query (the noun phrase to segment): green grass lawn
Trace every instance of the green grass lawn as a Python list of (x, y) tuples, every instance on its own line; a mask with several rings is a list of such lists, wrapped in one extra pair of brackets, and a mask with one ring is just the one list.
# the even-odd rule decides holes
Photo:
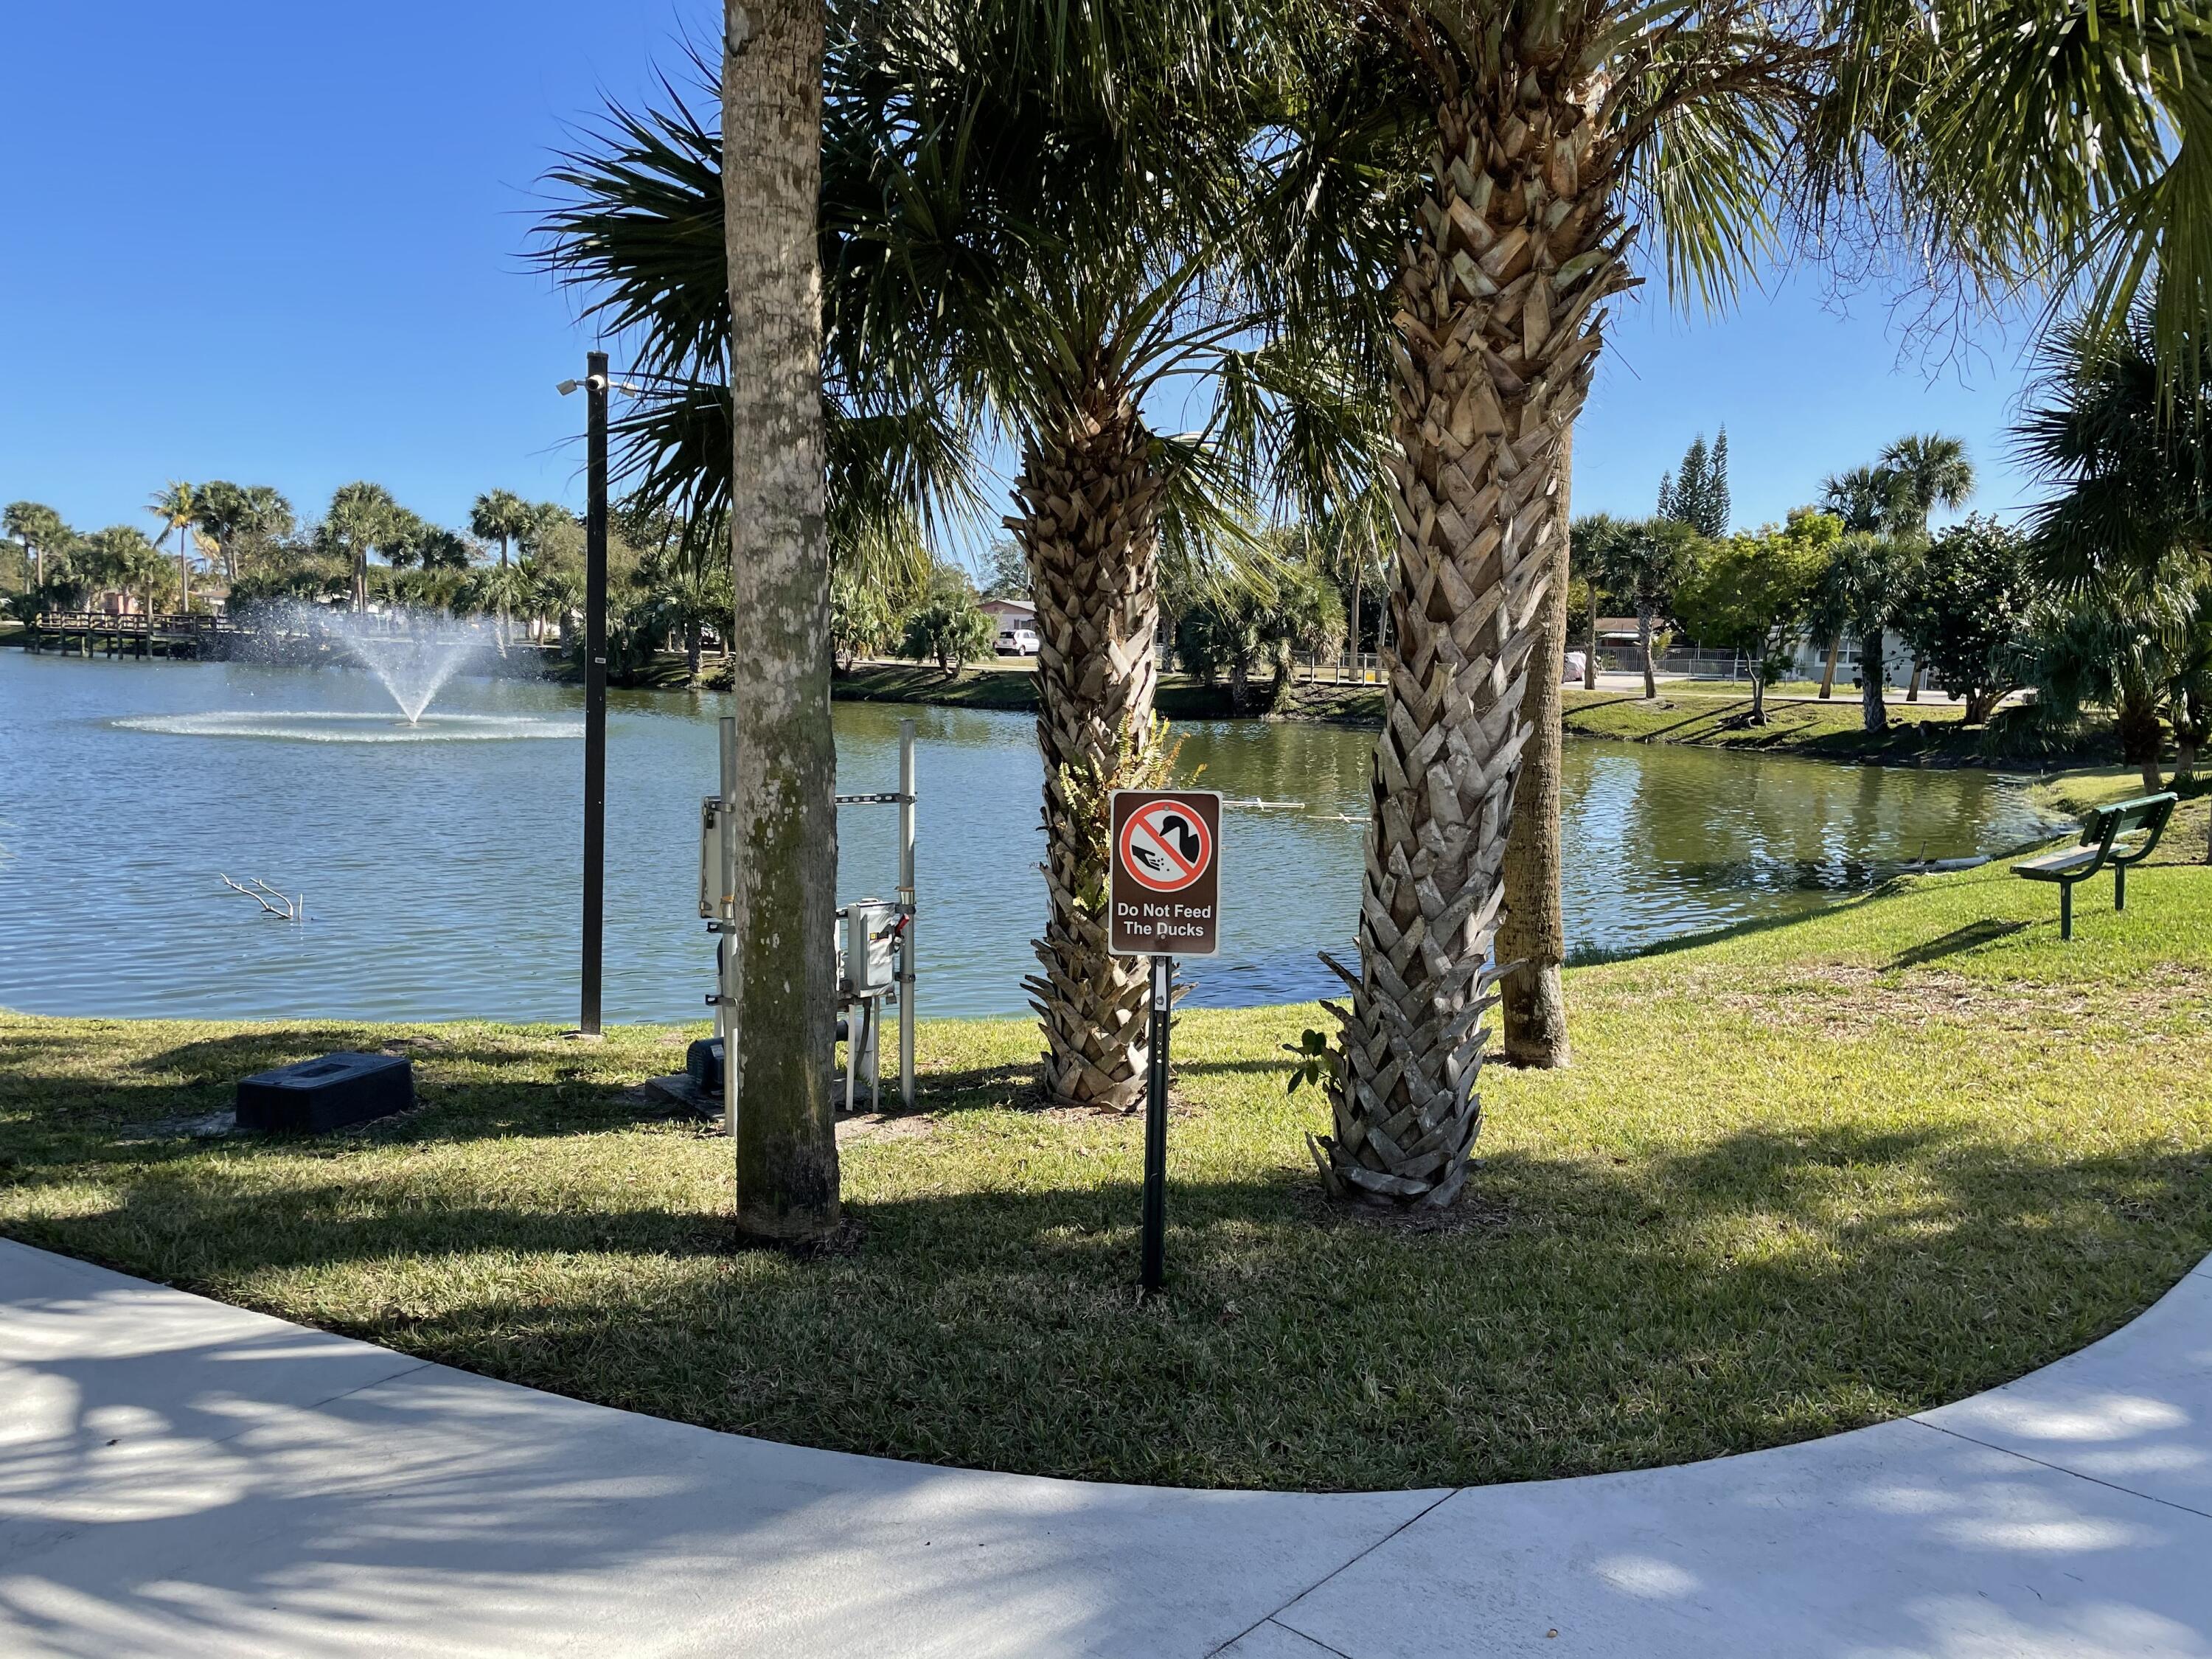
[[(1644, 1466), (1776, 1444), (1917, 1410), (2001, 1382), (2076, 1348), (2138, 1313), (2212, 1246), (2212, 871), (2148, 868), (2116, 918), (2104, 883), (2083, 892), (2074, 944), (2057, 942), (2055, 894), (1990, 866), (1790, 924), (1569, 973), (1577, 1065), (1564, 1073), (1486, 1073), (1488, 1120), (1469, 1196), (1443, 1231), (1407, 1231), (1324, 1204), (1303, 1141), (1324, 1115), (1310, 1092), (1286, 1097), (1279, 1046), (1317, 1018), (1308, 1006), (1183, 1017), (1170, 1158), (1170, 1295), (1143, 1304), (1134, 1292), (1141, 1130), (1136, 1121), (1036, 1110), (1028, 1092), (1036, 1040), (1024, 1023), (929, 1023), (921, 1029), (922, 1111), (848, 1126), (842, 1160), (857, 1247), (812, 1261), (731, 1247), (726, 1145), (708, 1128), (662, 1116), (632, 1085), (679, 1065), (682, 1033), (635, 1028), (588, 1047), (533, 1028), (150, 1024), (0, 1016), (0, 1231), (28, 1242), (497, 1376), (643, 1411), (799, 1443), (974, 1466), (1133, 1481), (1347, 1489), (1504, 1480)], [(192, 1139), (186, 1121), (224, 1109), (240, 1073), (337, 1047), (390, 1048), (415, 1056), (423, 1103), (406, 1118), (313, 1139)]]
[(1893, 763), (1990, 764), (1983, 728), (1963, 726), (1959, 706), (1936, 702), (1909, 703), (1893, 693), (1888, 702), (1889, 728), (1879, 735), (1865, 732), (1858, 696), (1849, 690), (1829, 701), (1768, 698), (1766, 726), (1748, 726), (1749, 690), (1666, 686), (1652, 702), (1631, 693), (1568, 690), (1564, 694), (1567, 732), (1582, 736), (1693, 744), (1838, 760)]
[[(1034, 659), (1000, 659), (966, 666), (958, 677), (950, 679), (933, 665), (862, 663), (833, 680), (833, 696), (846, 700), (924, 703), (963, 708), (1034, 712), (1037, 706)], [(1362, 720), (1379, 724), (1382, 706), (1380, 688), (1370, 688), (1364, 699), (1348, 684), (1335, 696), (1336, 687), (1295, 687), (1279, 712), (1285, 718)], [(1228, 718), (1233, 712), (1226, 684), (1209, 686), (1184, 674), (1163, 674), (1156, 693), (1156, 708), (1164, 718), (1186, 720)]]

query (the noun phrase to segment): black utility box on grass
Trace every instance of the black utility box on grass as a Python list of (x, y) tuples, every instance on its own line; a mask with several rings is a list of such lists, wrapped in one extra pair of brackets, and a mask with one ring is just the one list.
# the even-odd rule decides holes
[(402, 1056), (339, 1052), (252, 1076), (239, 1083), (235, 1118), (240, 1130), (324, 1132), (405, 1110), (416, 1103), (410, 1060)]
[(691, 1041), (687, 1049), (686, 1067), (692, 1086), (702, 1094), (720, 1095), (723, 1090), (724, 1039), (717, 1037)]

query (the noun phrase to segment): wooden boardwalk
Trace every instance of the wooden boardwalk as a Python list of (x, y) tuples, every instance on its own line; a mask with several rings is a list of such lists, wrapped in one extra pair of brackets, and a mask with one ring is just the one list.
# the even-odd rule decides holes
[(33, 653), (52, 652), (79, 656), (197, 658), (221, 654), (225, 635), (240, 635), (247, 631), (226, 617), (204, 613), (112, 615), (96, 611), (46, 612), (27, 625), (21, 642)]

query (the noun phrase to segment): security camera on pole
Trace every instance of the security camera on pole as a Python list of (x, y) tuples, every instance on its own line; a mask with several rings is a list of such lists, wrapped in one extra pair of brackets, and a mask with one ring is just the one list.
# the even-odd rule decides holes
[(1149, 956), (1152, 964), (1140, 1284), (1148, 1291), (1162, 1288), (1164, 1271), (1164, 1185), (1171, 990), (1174, 956), (1213, 956), (1218, 950), (1220, 794), (1217, 792), (1116, 790), (1110, 796), (1109, 949), (1114, 954)]

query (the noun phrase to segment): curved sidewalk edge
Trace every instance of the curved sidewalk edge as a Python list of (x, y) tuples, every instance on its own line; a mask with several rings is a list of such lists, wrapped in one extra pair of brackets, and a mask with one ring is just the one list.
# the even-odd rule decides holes
[(1690, 1466), (1516, 1486), (1355, 1495), (1205, 1492), (1109, 1486), (934, 1468), (764, 1443), (587, 1404), (465, 1374), (0, 1240), (0, 1652), (64, 1655), (607, 1654), (1233, 1656), (1235, 1659), (1410, 1659), (1415, 1656), (1786, 1656), (2212, 1659), (2212, 1260), (2115, 1335), (2014, 1383), (1936, 1411), (1828, 1439)]

